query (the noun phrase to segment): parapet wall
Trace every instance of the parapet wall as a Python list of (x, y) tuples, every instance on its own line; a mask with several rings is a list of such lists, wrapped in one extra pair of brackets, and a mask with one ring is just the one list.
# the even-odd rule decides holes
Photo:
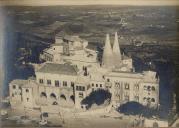
[(85, 115), (93, 115), (105, 113), (109, 113), (111, 109), (111, 105), (109, 105), (105, 107), (92, 110), (89, 110), (77, 113), (75, 114), (78, 115), (82, 116)]

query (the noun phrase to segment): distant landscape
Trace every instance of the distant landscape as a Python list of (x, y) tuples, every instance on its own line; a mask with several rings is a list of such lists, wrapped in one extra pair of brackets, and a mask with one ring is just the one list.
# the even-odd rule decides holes
[[(67, 34), (70, 35), (77, 35), (89, 41), (92, 48), (96, 47), (102, 50), (106, 33), (111, 33), (112, 40), (114, 36), (113, 34), (117, 31), (120, 37), (119, 43), (121, 44), (122, 52), (133, 58), (136, 69), (139, 72), (146, 69), (156, 70), (161, 80), (160, 85), (160, 103), (163, 108), (162, 112), (166, 115), (168, 115), (173, 103), (173, 91), (176, 96), (178, 102), (179, 100), (179, 87), (176, 86), (179, 81), (179, 61), (178, 63), (179, 54), (177, 51), (179, 47), (179, 22), (178, 7), (148, 7), (120, 6), (64, 6), (42, 7), (20, 7), (10, 6), (5, 8), (4, 6), (6, 19), (6, 42), (5, 47), (6, 51), (5, 63), (6, 61), (5, 76), (6, 80), (5, 83), (6, 87), (4, 88), (5, 92), (4, 95), (8, 94), (7, 86), (12, 79), (19, 78), (26, 79), (34, 74), (33, 67), (28, 63), (39, 63), (39, 55), (42, 50), (54, 42), (55, 38), (55, 35), (62, 36)], [(140, 46), (134, 45), (137, 41), (143, 45)]]

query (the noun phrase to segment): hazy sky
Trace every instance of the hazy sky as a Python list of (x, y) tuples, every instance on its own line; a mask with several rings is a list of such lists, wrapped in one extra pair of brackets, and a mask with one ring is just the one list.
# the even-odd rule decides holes
[(24, 5), (35, 6), (39, 6), (56, 5), (94, 5), (98, 4), (105, 5), (179, 5), (179, 0), (0, 0), (1, 5)]

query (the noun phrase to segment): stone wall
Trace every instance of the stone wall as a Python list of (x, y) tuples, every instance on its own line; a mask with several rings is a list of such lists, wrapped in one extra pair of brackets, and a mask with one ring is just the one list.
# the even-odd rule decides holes
[(109, 113), (109, 112), (111, 109), (111, 105), (108, 105), (108, 106), (101, 108), (90, 110), (85, 111), (77, 113), (75, 114), (78, 115), (82, 116), (85, 115), (94, 115), (98, 114)]

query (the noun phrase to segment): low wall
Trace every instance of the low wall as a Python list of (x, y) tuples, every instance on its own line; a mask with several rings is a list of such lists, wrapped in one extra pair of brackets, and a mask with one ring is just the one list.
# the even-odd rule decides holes
[(41, 108), (41, 112), (47, 112), (53, 114), (57, 114), (61, 112), (72, 112), (73, 108), (68, 108), (57, 106), (44, 106), (42, 107)]
[(8, 112), (8, 115), (11, 116), (28, 116), (34, 118), (40, 118), (40, 114), (41, 114), (40, 110), (37, 110), (25, 108), (10, 108)]
[(157, 123), (158, 125), (158, 127), (168, 127), (168, 121), (165, 121), (153, 119), (145, 119), (144, 124), (145, 127), (153, 127), (154, 123)]
[(82, 115), (80, 116), (85, 115), (93, 115), (97, 114), (108, 113), (111, 109), (111, 105), (107, 106), (103, 108), (94, 109), (88, 110), (81, 112), (76, 113), (76, 115)]

